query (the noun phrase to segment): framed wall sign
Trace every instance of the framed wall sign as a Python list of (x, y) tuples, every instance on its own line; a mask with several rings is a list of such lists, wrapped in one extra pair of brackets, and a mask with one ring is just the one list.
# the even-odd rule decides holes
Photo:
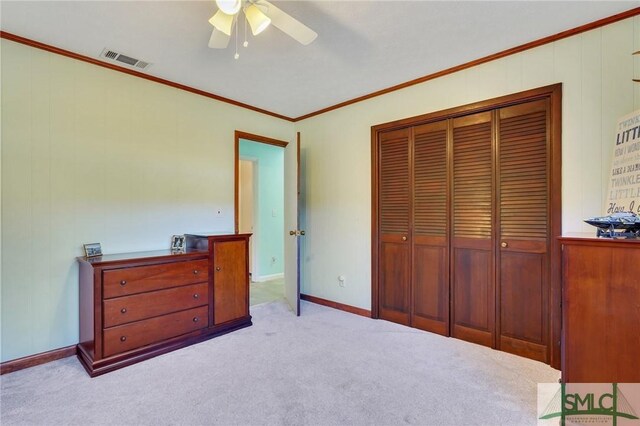
[(640, 214), (640, 109), (620, 119), (616, 129), (616, 137), (612, 159), (612, 165), (609, 177), (606, 210), (606, 214), (629, 212)]

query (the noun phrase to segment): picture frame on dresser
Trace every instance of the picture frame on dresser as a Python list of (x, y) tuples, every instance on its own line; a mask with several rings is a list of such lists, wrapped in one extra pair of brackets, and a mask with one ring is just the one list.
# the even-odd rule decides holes
[(181, 253), (181, 252), (185, 252), (186, 247), (185, 240), (185, 236), (183, 235), (173, 235), (171, 239), (171, 244), (170, 248), (172, 252)]
[(102, 256), (102, 252), (101, 245), (100, 243), (90, 243), (86, 244), (83, 244), (84, 253), (87, 258)]

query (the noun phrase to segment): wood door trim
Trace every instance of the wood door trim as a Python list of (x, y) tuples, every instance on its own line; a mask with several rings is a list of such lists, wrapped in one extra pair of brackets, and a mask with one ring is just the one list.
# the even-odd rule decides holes
[(300, 121), (379, 96), (422, 83), (482, 64), (499, 59), (534, 48), (604, 26), (635, 16), (640, 14), (640, 6), (636, 8), (582, 25), (550, 36), (545, 37), (471, 61), (412, 80), (380, 90), (327, 107), (301, 116), (293, 118), (294, 123)]
[(35, 366), (51, 362), (57, 360), (76, 355), (77, 351), (77, 344), (64, 347), (12, 360), (3, 362), (0, 365), (0, 375), (10, 373)]
[(529, 101), (549, 97), (556, 90), (561, 90), (562, 82), (550, 85), (541, 87), (472, 103), (407, 118), (372, 126), (372, 132), (377, 134), (383, 131), (387, 131), (405, 128), (424, 124), (445, 119), (453, 119), (481, 112), (504, 107)]
[[(549, 330), (551, 351), (550, 356), (550, 365), (555, 368), (560, 368), (561, 308), (561, 251), (559, 238), (562, 234), (561, 227), (562, 210), (561, 177), (562, 166), (561, 159), (561, 125), (562, 83), (542, 87), (444, 110), (382, 124), (371, 127), (371, 173), (372, 179), (371, 210), (371, 244), (371, 296), (372, 304), (371, 308), (372, 318), (379, 318), (379, 292), (378, 262), (380, 238), (379, 233), (379, 152), (378, 142), (380, 133), (414, 126), (445, 119), (450, 119), (473, 113), (491, 110), (537, 99), (549, 98), (550, 108), (550, 130), (549, 141), (551, 148), (551, 160), (549, 166), (550, 197), (549, 206), (550, 249), (549, 253), (550, 265), (550, 283)], [(448, 197), (451, 197), (451, 170), (449, 170)], [(451, 151), (449, 146), (448, 153), (448, 164), (451, 165)], [(452, 233), (449, 229), (449, 240), (451, 245)]]
[(379, 245), (380, 241), (379, 234), (380, 229), (379, 220), (379, 155), (378, 133), (380, 132), (373, 127), (371, 129), (371, 172), (372, 180), (371, 185), (372, 191), (371, 204), (372, 208), (371, 233), (372, 238), (371, 251), (372, 256), (371, 261), (372, 268), (371, 272), (372, 284), (371, 295), (372, 299), (371, 308), (371, 318), (378, 319), (380, 314), (378, 289), (379, 291), (379, 278), (378, 274), (379, 264)]
[(549, 360), (552, 368), (561, 369), (561, 335), (562, 313), (561, 305), (562, 295), (562, 270), (561, 266), (562, 260), (561, 242), (557, 237), (562, 236), (562, 186), (561, 182), (562, 174), (562, 86), (558, 84), (550, 94), (549, 99), (549, 143), (552, 148), (550, 152), (549, 189), (549, 222), (550, 226), (549, 257), (550, 261), (549, 306), (549, 323), (550, 349)]
[(285, 148), (288, 146), (289, 142), (284, 141), (263, 136), (237, 130), (234, 133), (234, 230), (237, 235), (239, 232), (239, 162), (240, 158), (239, 151), (239, 147), (240, 139), (246, 139), (255, 142)]

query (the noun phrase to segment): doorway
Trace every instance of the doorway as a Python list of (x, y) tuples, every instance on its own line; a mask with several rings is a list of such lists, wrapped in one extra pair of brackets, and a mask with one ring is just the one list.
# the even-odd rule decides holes
[(285, 298), (284, 282), (284, 146), (285, 142), (279, 143), (264, 142), (266, 138), (245, 134), (237, 139), (237, 163), (238, 177), (236, 198), (237, 200), (236, 231), (240, 233), (251, 233), (249, 252), (250, 290), (250, 306), (281, 300)]

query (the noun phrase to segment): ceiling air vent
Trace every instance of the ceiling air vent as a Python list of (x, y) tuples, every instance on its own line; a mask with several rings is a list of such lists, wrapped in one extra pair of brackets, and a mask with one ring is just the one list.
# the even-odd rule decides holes
[(101, 53), (100, 57), (125, 64), (136, 68), (144, 70), (151, 66), (151, 63), (139, 60), (120, 53), (110, 49), (105, 48)]

